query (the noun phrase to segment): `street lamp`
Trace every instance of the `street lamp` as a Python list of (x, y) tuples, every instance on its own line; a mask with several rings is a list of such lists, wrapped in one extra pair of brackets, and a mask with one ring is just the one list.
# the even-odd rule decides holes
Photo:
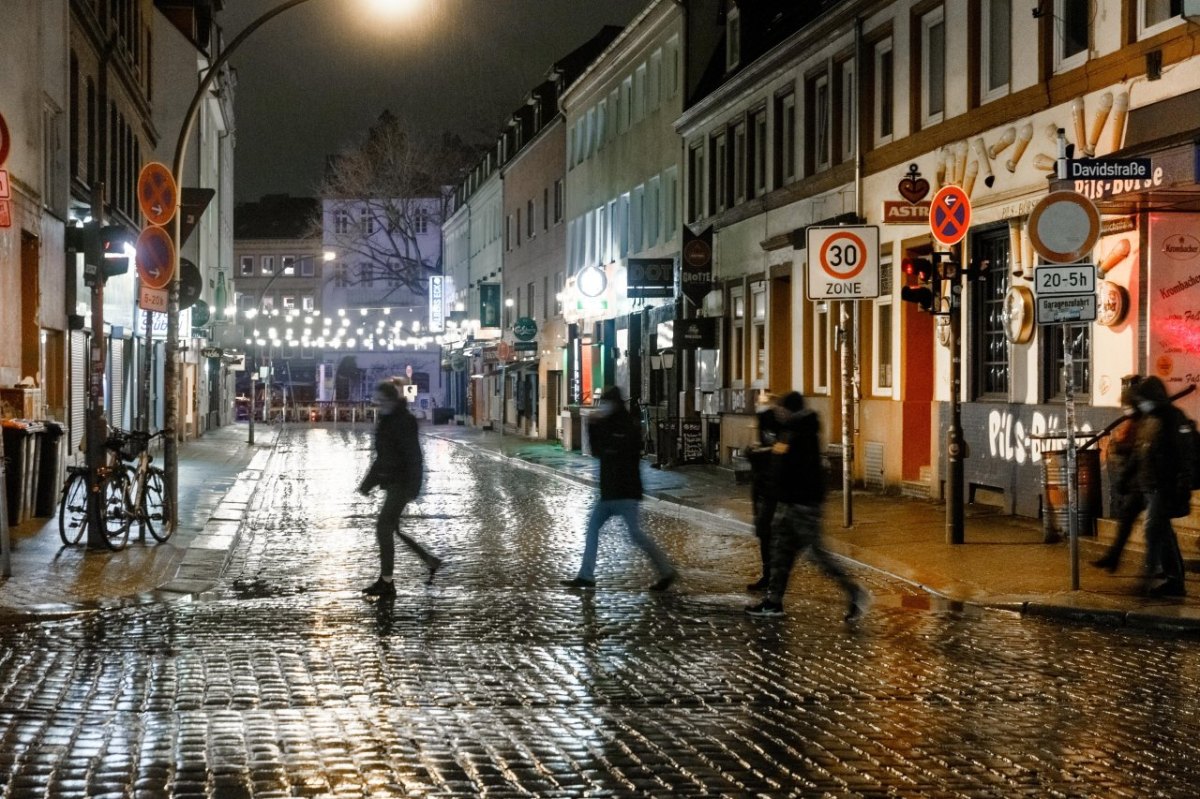
[[(284, 0), (249, 24), (211, 64), (201, 80), (185, 113), (175, 151), (172, 172), (177, 186), (182, 189), (184, 163), (187, 145), (201, 104), (207, 96), (210, 88), (229, 59), (254, 32), (269, 20), (309, 0)], [(172, 237), (175, 253), (173, 274), (168, 287), (167, 326), (167, 356), (164, 366), (165, 408), (165, 427), (173, 431), (177, 431), (179, 408), (179, 380), (177, 368), (179, 299), (179, 267), (182, 213), (176, 212), (172, 225)], [(165, 491), (171, 511), (170, 523), (173, 528), (177, 523), (178, 495), (178, 461), (177, 432), (164, 436)], [(378, 6), (388, 2), (392, 8), (410, 5), (414, 0), (374, 0)]]

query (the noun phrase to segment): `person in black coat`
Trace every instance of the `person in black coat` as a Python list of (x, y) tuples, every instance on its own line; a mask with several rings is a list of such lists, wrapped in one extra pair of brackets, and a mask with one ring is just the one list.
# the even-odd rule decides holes
[(384, 382), (377, 386), (373, 400), (378, 409), (374, 446), (375, 458), (358, 489), (361, 494), (368, 495), (376, 487), (383, 487), (385, 498), (377, 519), (376, 533), (379, 544), (381, 566), (379, 579), (362, 591), (368, 596), (395, 596), (393, 576), (395, 549), (394, 536), (398, 536), (422, 561), (428, 570), (429, 583), (443, 562), (410, 537), (399, 531), (400, 518), (407, 504), (419, 495), (423, 477), (423, 457), (418, 437), (417, 422), (394, 383)]
[(771, 546), (771, 528), (777, 505), (772, 486), (772, 452), (778, 436), (780, 420), (788, 414), (775, 400), (767, 407), (757, 412), (758, 432), (758, 445), (748, 449), (747, 456), (750, 463), (752, 480), (751, 493), (754, 530), (759, 543), (762, 578), (746, 586), (749, 592), (763, 592), (769, 587), (772, 551)]
[(611, 516), (619, 516), (624, 520), (631, 540), (648, 555), (657, 569), (659, 578), (650, 588), (655, 591), (665, 591), (676, 578), (676, 570), (657, 544), (641, 530), (638, 516), (643, 490), (640, 473), (641, 459), (641, 425), (625, 407), (618, 387), (609, 387), (602, 392), (599, 412), (590, 417), (588, 430), (591, 449), (600, 462), (599, 495), (589, 516), (582, 564), (576, 577), (561, 582), (571, 588), (591, 588), (595, 586), (595, 570), (600, 529)]
[(802, 396), (797, 392), (790, 392), (780, 403), (788, 414), (781, 423), (772, 458), (773, 490), (778, 505), (772, 529), (772, 561), (769, 586), (764, 601), (747, 608), (747, 613), (757, 616), (783, 616), (782, 602), (796, 556), (807, 550), (826, 574), (834, 578), (847, 594), (849, 606), (845, 619), (853, 622), (862, 616), (869, 598), (867, 591), (854, 581), (824, 546), (822, 527), (822, 503), (824, 499), (826, 477), (819, 446), (819, 421), (815, 412), (805, 408)]

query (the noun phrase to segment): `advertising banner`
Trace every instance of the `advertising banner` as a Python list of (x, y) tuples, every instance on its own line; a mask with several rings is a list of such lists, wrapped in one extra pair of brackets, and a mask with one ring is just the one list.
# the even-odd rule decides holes
[[(1150, 219), (1149, 244), (1149, 279), (1147, 303), (1148, 328), (1148, 373), (1160, 376), (1170, 394), (1176, 394), (1190, 385), (1200, 385), (1200, 236), (1200, 214), (1151, 214)], [(1192, 418), (1200, 417), (1200, 392), (1194, 392), (1179, 401), (1180, 407)]]

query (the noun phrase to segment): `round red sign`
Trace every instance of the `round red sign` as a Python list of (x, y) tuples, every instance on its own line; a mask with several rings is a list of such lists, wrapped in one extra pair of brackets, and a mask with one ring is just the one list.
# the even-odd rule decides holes
[(929, 216), (930, 227), (934, 239), (945, 245), (955, 245), (964, 238), (970, 226), (971, 216), (971, 203), (966, 193), (960, 186), (948, 185), (941, 188), (932, 198)]
[(136, 269), (144, 287), (156, 289), (167, 288), (174, 274), (175, 260), (175, 250), (170, 235), (161, 227), (152, 226), (144, 229), (139, 236), (136, 245)]

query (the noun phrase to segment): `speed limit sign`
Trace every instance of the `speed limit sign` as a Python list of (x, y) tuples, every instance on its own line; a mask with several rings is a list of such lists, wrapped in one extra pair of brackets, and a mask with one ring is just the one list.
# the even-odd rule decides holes
[(879, 229), (874, 226), (840, 226), (836, 227), (811, 227), (807, 229), (807, 297), (811, 300), (846, 300), (873, 299), (879, 297)]

